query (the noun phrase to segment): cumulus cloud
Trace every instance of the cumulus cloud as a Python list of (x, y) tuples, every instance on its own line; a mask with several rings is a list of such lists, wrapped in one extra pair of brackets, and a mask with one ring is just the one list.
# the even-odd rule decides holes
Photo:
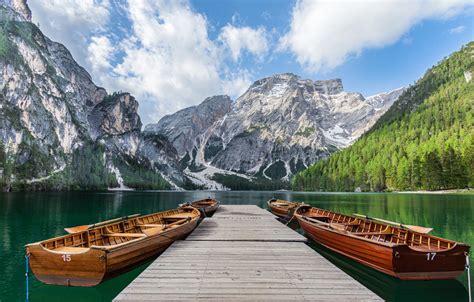
[[(267, 50), (267, 44), (263, 40), (264, 30), (245, 27), (226, 26), (229, 32), (213, 40), (208, 35), (209, 25), (206, 16), (193, 10), (188, 1), (156, 0), (131, 0), (119, 3), (95, 0), (81, 0), (76, 2), (72, 0), (31, 0), (33, 16), (46, 34), (63, 43), (71, 50), (75, 58), (90, 71), (96, 83), (107, 88), (110, 92), (118, 90), (131, 92), (140, 102), (140, 113), (144, 123), (155, 122), (164, 115), (172, 113), (187, 106), (196, 105), (209, 96), (217, 94), (228, 94), (234, 98), (242, 94), (251, 83), (252, 71), (231, 65), (245, 51), (256, 57), (262, 56)], [(249, 38), (243, 37), (248, 32)]]
[(248, 27), (235, 27), (234, 25), (228, 24), (222, 28), (219, 36), (219, 40), (221, 40), (230, 51), (233, 60), (237, 61), (241, 55), (242, 51), (246, 50), (254, 55), (261, 57), (268, 51), (268, 47), (267, 43), (266, 32), (264, 28), (262, 27), (255, 29)]
[(147, 120), (157, 120), (160, 115), (167, 114), (203, 99), (213, 93), (218, 93), (220, 84), (219, 69), (219, 54), (207, 35), (207, 23), (205, 17), (195, 13), (186, 5), (182, 3), (169, 1), (143, 1), (133, 0), (128, 3), (130, 18), (133, 25), (133, 30), (130, 37), (124, 40), (123, 47), (124, 56), (122, 60), (113, 70), (115, 77), (109, 80), (114, 82), (116, 87), (125, 90), (131, 91), (140, 99), (151, 103), (144, 106), (153, 106), (145, 112)]
[(292, 51), (299, 64), (303, 66), (308, 70), (314, 72), (335, 68), (345, 62), (350, 56), (361, 54), (364, 49), (384, 47), (400, 40), (411, 27), (423, 20), (437, 18), (448, 18), (459, 13), (468, 5), (473, 5), (470, 1), (455, 0), (449, 1), (425, 0), (389, 0), (377, 2), (373, 1), (341, 0), (334, 1), (326, 0), (299, 0), (293, 9), (290, 30), (280, 40), (280, 49)]
[(133, 0), (128, 3), (129, 16), (134, 28), (130, 37), (122, 42), (124, 55), (122, 61), (113, 68), (113, 76), (109, 76), (106, 80), (111, 87), (124, 90), (131, 91), (141, 100), (142, 116), (145, 121), (155, 122), (163, 115), (172, 113), (187, 106), (194, 105), (211, 95), (224, 93), (235, 97), (242, 92), (242, 82), (249, 86), (248, 73), (240, 71), (232, 72), (225, 66), (223, 54), (219, 46), (208, 37), (208, 25), (205, 16), (195, 12), (191, 9), (187, 2)]
[(114, 51), (114, 48), (111, 42), (107, 36), (93, 36), (87, 50), (89, 55), (87, 58), (92, 69), (95, 73), (100, 72), (104, 70), (107, 70), (112, 67), (110, 62), (112, 59)]
[(449, 30), (449, 33), (452, 34), (459, 34), (464, 32), (466, 28), (465, 26), (459, 26), (454, 28), (453, 28)]
[(83, 66), (89, 67), (87, 59), (87, 47), (90, 35), (103, 30), (110, 17), (109, 13), (110, 5), (109, 0), (29, 0), (28, 4), (33, 12), (32, 17), (34, 23), (39, 24), (42, 31), (46, 33), (52, 40), (61, 42), (66, 45), (71, 52), (74, 58)]

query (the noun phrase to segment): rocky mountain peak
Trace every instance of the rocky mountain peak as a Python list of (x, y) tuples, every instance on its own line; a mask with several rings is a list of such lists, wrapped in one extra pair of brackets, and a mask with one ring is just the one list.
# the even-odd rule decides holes
[(323, 94), (327, 94), (329, 95), (336, 94), (340, 93), (344, 91), (344, 86), (343, 88), (342, 80), (338, 78), (335, 79), (314, 81), (314, 89), (319, 92)]
[(285, 85), (294, 85), (299, 79), (299, 77), (291, 73), (281, 73), (283, 74), (278, 74), (260, 79), (256, 81), (249, 87), (248, 91), (258, 92), (262, 92), (269, 91), (276, 86)]
[(230, 109), (232, 104), (232, 100), (229, 96), (225, 95), (217, 95), (210, 97), (206, 98), (202, 103), (195, 107), (196, 111), (200, 114), (206, 114), (211, 120), (215, 120), (216, 116), (221, 117), (227, 113)]
[(96, 105), (91, 114), (89, 120), (95, 127), (99, 133), (98, 132), (98, 137), (105, 134), (110, 135), (120, 135), (134, 131), (140, 131), (142, 125), (141, 120), (138, 114), (138, 103), (135, 98), (128, 93), (115, 93), (104, 98), (103, 101)]
[[(302, 79), (293, 73), (283, 73), (257, 80), (232, 105), (229, 98), (226, 103), (219, 100), (222, 96), (205, 99), (200, 105), (184, 109), (174, 114), (164, 117), (157, 123), (146, 127), (147, 132), (164, 135), (178, 152), (185, 173), (205, 185), (212, 184), (213, 175), (231, 174), (248, 179), (255, 177), (277, 180), (287, 180), (296, 172), (327, 156), (332, 152), (349, 145), (371, 126), (390, 106), (400, 94), (399, 90), (374, 96), (365, 99), (362, 94), (345, 92), (341, 79), (320, 80), (316, 81)], [(214, 104), (226, 104), (220, 107)]]
[(181, 110), (171, 115), (164, 116), (158, 123), (147, 125), (144, 131), (147, 133), (155, 133), (165, 135), (177, 150), (180, 157), (184, 156), (188, 153), (192, 153), (195, 145), (199, 143), (203, 134), (218, 121), (231, 111), (232, 105), (232, 101), (230, 97), (226, 95), (217, 95), (205, 99), (201, 104)]
[(24, 21), (31, 22), (31, 11), (27, 4), (27, 0), (0, 0), (0, 6), (4, 6), (3, 7), (8, 9), (6, 13), (9, 17), (11, 19), (18, 21)]
[[(141, 132), (141, 122), (138, 112), (138, 101), (128, 93), (115, 93), (109, 96), (106, 90), (95, 85), (89, 73), (75, 61), (65, 46), (46, 37), (37, 26), (30, 22), (31, 14), (25, 1), (17, 0), (0, 0), (0, 21), (2, 21), (2, 50), (0, 56), (0, 143), (14, 164), (14, 170), (0, 177), (0, 188), (4, 182), (7, 188), (12, 184), (23, 182), (33, 187), (50, 186), (55, 189), (67, 188), (71, 184), (92, 188), (103, 187), (111, 184), (110, 173), (115, 174), (118, 183), (143, 181), (156, 188), (168, 187), (167, 183), (175, 182), (181, 187), (185, 182), (183, 174), (178, 168), (176, 153), (172, 148), (168, 148), (166, 138), (160, 143), (158, 137), (145, 138)], [(83, 172), (76, 170), (78, 161), (94, 166), (94, 172), (84, 176), (88, 179), (82, 182), (76, 177)], [(122, 179), (121, 172), (128, 175)], [(0, 162), (0, 170), (4, 163)]]
[(290, 73), (281, 73), (255, 81), (243, 95), (237, 99), (236, 103), (242, 106), (245, 104), (239, 104), (244, 101), (247, 106), (249, 101), (258, 100), (262, 100), (261, 96), (264, 95), (266, 99), (284, 98), (287, 99), (293, 95), (312, 95), (315, 93), (326, 95), (336, 95), (344, 91), (342, 80), (338, 78), (334, 79), (313, 81), (308, 79), (302, 79), (297, 75)]
[(395, 89), (389, 92), (373, 95), (366, 98), (366, 102), (373, 106), (376, 110), (378, 110), (385, 107), (390, 107), (401, 95), (406, 89), (405, 87), (400, 87), (402, 88)]
[(155, 183), (161, 182), (160, 174), (168, 183), (183, 186), (191, 182), (199, 187), (222, 188), (212, 176), (221, 174), (248, 179), (289, 180), (292, 175), (334, 151), (347, 146), (368, 129), (399, 95), (395, 93), (381, 94), (365, 99), (361, 94), (345, 92), (340, 79), (312, 81), (287, 72), (255, 81), (234, 103), (226, 94), (206, 98), (201, 104), (184, 109), (164, 117), (156, 123), (145, 127), (145, 133), (141, 132), (142, 123), (138, 114), (138, 101), (128, 93), (107, 94), (106, 90), (95, 85), (87, 71), (77, 64), (64, 46), (49, 39), (31, 21), (31, 13), (25, 0), (0, 0), (0, 17), (23, 22), (3, 22), (5, 49), (0, 55), (0, 139), (17, 167), (14, 174), (7, 177), (32, 183), (56, 175), (59, 187), (68, 182), (59, 178), (58, 173), (68, 180), (77, 162), (91, 162), (95, 167), (103, 166), (103, 170), (94, 178), (103, 179), (111, 170), (120, 179), (120, 170), (132, 183), (145, 177)]

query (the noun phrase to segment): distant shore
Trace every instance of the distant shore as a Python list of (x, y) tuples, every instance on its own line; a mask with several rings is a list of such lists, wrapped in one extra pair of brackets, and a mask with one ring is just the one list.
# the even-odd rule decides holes
[(470, 188), (471, 189), (453, 189), (447, 190), (429, 191), (425, 190), (411, 191), (394, 191), (394, 193), (409, 194), (417, 193), (430, 194), (444, 194), (461, 193), (474, 194), (474, 189)]

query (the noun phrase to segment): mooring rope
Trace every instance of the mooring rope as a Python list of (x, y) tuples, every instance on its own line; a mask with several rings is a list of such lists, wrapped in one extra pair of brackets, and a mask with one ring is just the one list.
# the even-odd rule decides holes
[(470, 269), (470, 264), (469, 253), (467, 252), (465, 252), (466, 258), (466, 265), (465, 267), (467, 271), (468, 281), (468, 294), (469, 300), (467, 301), (471, 302), (472, 300), (471, 286)]
[[(291, 215), (291, 217), (287, 222), (285, 225), (289, 225), (295, 217), (294, 213), (292, 217)], [(289, 216), (288, 214), (287, 218)]]
[(26, 254), (25, 255), (25, 262), (26, 270), (25, 274), (26, 280), (26, 299), (24, 299), (28, 302), (29, 300), (29, 253), (28, 253)]

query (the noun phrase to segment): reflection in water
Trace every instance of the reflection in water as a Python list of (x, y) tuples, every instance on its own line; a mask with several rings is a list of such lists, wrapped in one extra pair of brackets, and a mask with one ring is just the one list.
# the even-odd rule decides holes
[(47, 285), (41, 284), (36, 288), (30, 292), (30, 301), (40, 301), (63, 302), (67, 296), (67, 302), (94, 301), (110, 301), (118, 294), (117, 287), (119, 285), (127, 285), (133, 281), (142, 271), (156, 259), (156, 258), (146, 262), (133, 270), (123, 274), (111, 280), (102, 283), (94, 287), (69, 287), (53, 285)]
[(309, 241), (309, 245), (320, 254), (364, 285), (369, 288), (381, 297), (388, 301), (465, 301), (469, 298), (467, 291), (461, 282), (457, 280), (410, 281), (398, 279), (364, 266), (349, 258), (338, 254), (313, 241)]
[[(282, 192), (216, 192), (196, 191), (174, 192), (143, 192), (106, 192), (18, 193), (0, 194), (0, 266), (3, 270), (3, 278), (0, 278), (0, 301), (15, 301), (24, 300), (25, 294), (24, 265), (24, 244), (65, 234), (63, 227), (88, 224), (136, 213), (146, 214), (173, 208), (184, 202), (211, 197), (219, 200), (224, 204), (255, 204), (266, 209), (266, 201), (274, 196), (278, 198), (305, 202), (314, 206), (347, 214), (360, 213), (410, 224), (434, 227), (434, 235), (450, 238), (474, 245), (474, 225), (471, 220), (474, 215), (474, 195), (384, 194), (350, 194), (330, 193), (326, 194)], [(312, 243), (313, 248), (385, 299), (393, 301), (467, 301), (466, 290), (467, 278), (465, 273), (459, 280), (443, 281), (401, 281), (363, 266)], [(110, 301), (145, 268), (146, 264), (134, 270), (91, 288), (66, 287), (45, 285), (38, 282), (34, 277), (30, 277), (30, 296), (32, 301)], [(293, 222), (290, 226), (297, 227)]]

